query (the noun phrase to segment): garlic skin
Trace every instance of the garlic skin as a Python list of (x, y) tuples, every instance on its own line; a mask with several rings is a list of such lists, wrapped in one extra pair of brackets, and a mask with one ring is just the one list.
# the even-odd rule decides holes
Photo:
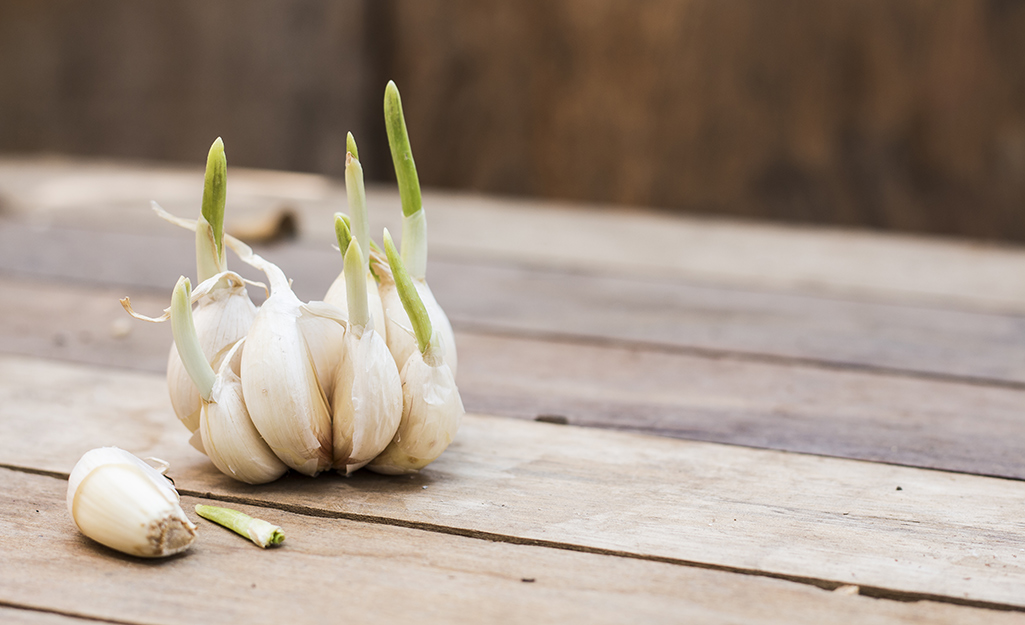
[(188, 549), (196, 536), (196, 526), (189, 521), (180, 506), (178, 494), (168, 480), (156, 470), (133, 455), (119, 448), (107, 447), (88, 451), (75, 466), (69, 479), (67, 506), (74, 521), (84, 535), (106, 546), (130, 555), (149, 558), (169, 556)]
[(451, 443), (459, 427), (465, 411), (451, 369), (438, 359), (433, 365), (425, 361), (418, 350), (407, 362), (402, 371), (403, 409), (401, 423), (393, 440), (383, 452), (367, 465), (370, 470), (389, 475), (415, 473), (438, 458)]
[(220, 367), (211, 394), (211, 401), (203, 401), (199, 430), (204, 448), (211, 461), (222, 473), (240, 481), (251, 484), (262, 484), (276, 480), (289, 469), (274, 453), (261, 436), (252, 421), (243, 398), (241, 380), (239, 376), (242, 351), (245, 339), (241, 339), (228, 353)]
[(333, 422), (334, 468), (348, 474), (365, 465), (385, 449), (395, 434), (400, 423), (403, 403), (400, 376), (384, 339), (375, 331), (367, 303), (367, 283), (362, 273), (364, 264), (359, 242), (352, 238), (346, 247), (344, 259), (344, 271), (347, 275), (349, 321), (345, 337), (341, 363), (336, 373), (335, 390), (332, 398)]
[[(214, 369), (218, 368), (226, 352), (246, 335), (257, 313), (257, 309), (250, 299), (243, 279), (235, 273), (223, 272), (210, 279), (214, 282), (200, 284), (194, 292), (195, 308), (193, 318), (204, 356)], [(195, 433), (199, 427), (201, 404), (199, 392), (184, 367), (176, 346), (172, 344), (168, 358), (167, 379), (172, 406), (176, 414), (189, 431)]]
[(294, 294), (284, 273), (275, 265), (265, 260), (241, 242), (226, 236), (225, 241), (243, 261), (264, 272), (270, 284), (270, 295), (258, 311), (242, 349), (241, 372), (242, 391), (252, 422), (277, 457), (288, 466), (301, 473), (312, 476), (331, 468), (333, 455), (331, 413), (321, 379), (333, 379), (334, 372), (329, 363), (339, 360), (344, 336), (342, 312), (323, 302), (304, 304)]

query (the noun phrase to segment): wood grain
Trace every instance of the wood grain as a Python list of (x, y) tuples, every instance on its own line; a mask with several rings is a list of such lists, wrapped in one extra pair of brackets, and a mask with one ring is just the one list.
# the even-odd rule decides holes
[[(185, 496), (183, 506), (200, 527), (196, 542), (187, 554), (157, 563), (119, 555), (80, 536), (66, 513), (63, 480), (0, 469), (0, 484), (10, 503), (0, 510), (0, 534), (8, 546), (0, 576), (0, 601), (13, 601), (98, 619), (153, 623), (193, 623), (212, 613), (231, 623), (331, 622), (340, 614), (357, 623), (371, 620), (447, 623), (515, 622), (667, 623), (693, 619), (713, 623), (757, 622), (818, 623), (833, 619), (873, 623), (895, 623), (918, 617), (941, 623), (969, 623), (981, 618), (997, 624), (1025, 622), (1025, 615), (925, 602), (910, 604), (843, 595), (803, 584), (656, 562), (489, 541), (348, 520), (315, 517), (244, 505), (237, 508), (284, 527), (287, 538), (280, 548), (264, 551), (190, 513), (195, 503), (208, 501)], [(48, 615), (25, 623), (63, 623), (70, 619)], [(48, 584), (32, 583), (42, 577)]]
[[(1025, 425), (1019, 417), (1025, 394), (1022, 390), (775, 362), (760, 362), (723, 356), (695, 355), (564, 340), (541, 340), (520, 336), (461, 331), (457, 333), (461, 362), (459, 383), (465, 406), (473, 412), (526, 419), (556, 415), (572, 424), (650, 433), (685, 439), (727, 443), (1025, 479), (1025, 459), (1008, 441), (1025, 438)], [(125, 290), (0, 278), (0, 353), (36, 356), (164, 374), (171, 337), (168, 325), (146, 324), (129, 318), (118, 303)], [(166, 296), (146, 291), (132, 299), (137, 309), (154, 315), (168, 304)]]
[(170, 412), (161, 377), (7, 357), (0, 361), (6, 385), (0, 411), (9, 435), (0, 440), (0, 465), (65, 474), (86, 449), (114, 443), (142, 456), (158, 456), (172, 463), (174, 480), (183, 492), (323, 516), (362, 520), (498, 541), (706, 566), (764, 575), (858, 585), (870, 593), (1025, 607), (1019, 588), (1025, 581), (1020, 536), (1025, 529), (1018, 511), (1025, 483), (870, 463), (468, 415), (455, 443), (440, 459), (416, 477), (394, 479), (363, 473), (348, 479), (330, 475), (308, 480), (290, 476), (264, 487), (248, 487), (231, 482), (187, 445), (185, 433)]
[[(513, 262), (610, 275), (663, 278), (738, 288), (830, 295), (861, 300), (919, 304), (1000, 312), (1025, 312), (1025, 249), (964, 239), (878, 233), (866, 230), (783, 225), (753, 220), (701, 218), (602, 205), (523, 200), (426, 189), (423, 200), (429, 216), (432, 255), (450, 258)], [(188, 216), (196, 213), (202, 190), (202, 158), (190, 160), (188, 165), (153, 165), (132, 161), (11, 157), (0, 157), (0, 204), (5, 215), (18, 222), (35, 226), (151, 234), (175, 230), (151, 217), (148, 202), (155, 200), (174, 212)], [(334, 240), (332, 213), (348, 206), (341, 181), (314, 175), (230, 167), (227, 224), (287, 206), (299, 214), (300, 241), (327, 249)], [(373, 233), (386, 226), (398, 234), (398, 198), (393, 186), (370, 186), (367, 196)]]
[[(692, 352), (705, 350), (755, 358), (771, 357), (858, 368), (878, 368), (1021, 385), (1025, 382), (1025, 316), (952, 310), (690, 284), (685, 282), (573, 273), (529, 266), (436, 258), (431, 261), (431, 286), (457, 329), (563, 338), (572, 337), (591, 343), (625, 342), (652, 349), (666, 348)], [(172, 288), (179, 275), (192, 273), (193, 242), (189, 236), (140, 235), (50, 228), (42, 230), (4, 222), (0, 226), (0, 271), (16, 276), (76, 281), (150, 292), (162, 285)], [(294, 280), (296, 293), (303, 299), (320, 299), (337, 275), (338, 255), (325, 245), (321, 250), (287, 245), (261, 250)], [(236, 262), (230, 265), (255, 280), (262, 276)]]

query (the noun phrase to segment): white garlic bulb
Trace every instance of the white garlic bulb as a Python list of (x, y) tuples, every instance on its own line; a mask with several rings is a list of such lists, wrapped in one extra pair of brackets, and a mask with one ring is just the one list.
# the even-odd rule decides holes
[(70, 474), (67, 498), (68, 510), (79, 529), (88, 537), (110, 548), (138, 557), (161, 557), (176, 554), (188, 548), (196, 534), (196, 526), (189, 521), (180, 506), (178, 494), (168, 480), (155, 469), (128, 452), (114, 447), (105, 447), (86, 452)]

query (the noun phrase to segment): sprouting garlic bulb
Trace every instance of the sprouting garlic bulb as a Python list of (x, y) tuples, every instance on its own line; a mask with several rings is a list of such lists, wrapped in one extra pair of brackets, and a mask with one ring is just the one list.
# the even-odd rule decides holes
[(216, 374), (201, 349), (200, 339), (192, 318), (190, 284), (187, 278), (181, 277), (172, 296), (171, 319), (175, 345), (178, 353), (182, 355), (182, 366), (197, 390), (201, 403), (198, 431), (206, 454), (221, 472), (240, 481), (252, 484), (266, 483), (275, 480), (287, 471), (287, 467), (278, 459), (253, 425), (244, 400), (239, 376), (242, 348), (245, 337), (236, 342), (222, 359)]
[(403, 413), (397, 433), (388, 447), (367, 466), (373, 471), (388, 474), (413, 473), (433, 462), (452, 442), (465, 411), (451, 369), (444, 361), (444, 353), (439, 345), (437, 332), (432, 329), (431, 321), (386, 229), (385, 234), (385, 247), (399, 293), (416, 335), (418, 348), (405, 363), (400, 374), (403, 394)]
[(331, 468), (333, 455), (331, 413), (320, 376), (333, 380), (344, 338), (344, 317), (340, 311), (323, 302), (304, 304), (292, 291), (286, 277), (278, 267), (255, 254), (242, 243), (227, 238), (241, 259), (265, 273), (270, 284), (270, 295), (260, 308), (246, 338), (241, 357), (241, 378), (243, 394), (252, 422), (278, 458), (296, 471), (311, 476)]
[(196, 534), (196, 526), (189, 521), (180, 506), (178, 494), (168, 480), (155, 469), (128, 452), (114, 447), (105, 447), (86, 452), (70, 474), (67, 500), (68, 510), (79, 529), (88, 537), (110, 548), (138, 557), (161, 557), (176, 554), (188, 548)]
[(349, 474), (365, 465), (383, 451), (395, 435), (402, 415), (402, 388), (398, 370), (383, 338), (374, 330), (367, 304), (367, 289), (360, 246), (356, 239), (351, 239), (345, 251), (344, 270), (347, 275), (349, 325), (345, 334), (343, 356), (338, 370), (331, 404), (333, 413), (334, 468)]
[[(426, 281), (427, 247), (426, 218), (422, 203), (422, 196), (397, 86), (390, 80), (385, 90), (384, 109), (387, 134), (400, 194), (403, 213), (401, 248), (401, 258), (430, 317), (444, 353), (445, 360), (455, 376), (457, 368), (457, 357), (454, 336), (449, 319), (437, 302)], [(392, 282), (378, 272), (381, 283), (380, 291), (386, 320), (385, 336), (396, 363), (401, 368), (409, 357), (417, 348), (417, 342), (413, 337), (412, 326)]]

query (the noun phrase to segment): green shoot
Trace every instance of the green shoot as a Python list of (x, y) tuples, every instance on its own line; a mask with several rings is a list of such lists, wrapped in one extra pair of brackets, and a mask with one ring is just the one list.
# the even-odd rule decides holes
[(401, 104), (401, 101), (397, 87), (393, 81), (389, 81), (386, 87), (384, 106), (386, 129), (400, 193), (402, 207), (404, 215), (409, 216), (422, 208), (421, 193)]
[(171, 311), (170, 315), (174, 342), (183, 366), (204, 400), (209, 401), (215, 379), (215, 373), (203, 353), (193, 320), (191, 298), (191, 285), (189, 279), (183, 276), (179, 278), (172, 295)]
[(385, 228), (384, 233), (385, 249), (400, 299), (409, 318), (421, 353), (426, 355), (431, 348), (437, 344), (433, 334), (433, 328), (426, 309), (405, 266), (396, 249), (390, 233)]
[(249, 539), (261, 548), (279, 544), (284, 541), (285, 536), (281, 528), (262, 520), (254, 518), (242, 512), (227, 508), (197, 504), (194, 509), (198, 515), (229, 529)]
[(357, 148), (354, 137), (351, 132), (348, 132), (346, 139), (346, 148), (348, 153), (352, 154), (353, 158), (359, 159)]
[(341, 213), (335, 213), (335, 231), (339, 249), (344, 258), (352, 237), (350, 227), (350, 222), (348, 217)]
[(344, 269), (347, 303), (350, 325), (364, 329), (369, 322), (370, 316), (368, 299), (366, 271), (358, 239), (352, 239), (344, 255)]

